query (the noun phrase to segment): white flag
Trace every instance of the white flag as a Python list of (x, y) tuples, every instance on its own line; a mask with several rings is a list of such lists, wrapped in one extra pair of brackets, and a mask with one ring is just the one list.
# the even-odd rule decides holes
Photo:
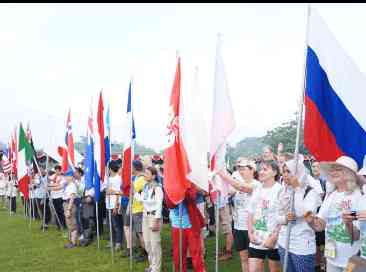
[(182, 94), (181, 103), (181, 129), (183, 141), (188, 158), (189, 164), (191, 168), (191, 172), (187, 176), (189, 180), (200, 188), (208, 192), (208, 160), (207, 156), (208, 152), (208, 130), (206, 125), (205, 112), (205, 102), (202, 91), (199, 86), (198, 75), (198, 68), (196, 68), (194, 77), (193, 88), (186, 89)]
[[(216, 50), (216, 61), (215, 68), (214, 87), (213, 100), (212, 119), (211, 134), (210, 151), (211, 171), (220, 170), (225, 168), (225, 159), (227, 139), (235, 127), (235, 122), (234, 113), (229, 93), (229, 90), (226, 77), (224, 64), (221, 52), (221, 40), (219, 35)], [(218, 190), (224, 195), (227, 195), (228, 187), (217, 175), (213, 187)]]

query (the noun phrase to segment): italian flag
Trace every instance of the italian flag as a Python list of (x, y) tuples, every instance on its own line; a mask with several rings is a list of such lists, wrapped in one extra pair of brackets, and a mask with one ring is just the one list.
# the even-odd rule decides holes
[(23, 193), (25, 199), (28, 199), (29, 195), (29, 190), (28, 186), (30, 178), (28, 172), (28, 167), (27, 163), (31, 161), (32, 161), (33, 155), (33, 150), (27, 139), (26, 135), (22, 126), (22, 124), (20, 124), (19, 134), (18, 149), (17, 163), (18, 185), (19, 190)]

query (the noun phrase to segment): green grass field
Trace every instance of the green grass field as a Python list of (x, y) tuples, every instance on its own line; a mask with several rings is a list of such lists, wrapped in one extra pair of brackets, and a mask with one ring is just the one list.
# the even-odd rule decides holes
[[(43, 233), (40, 227), (41, 225), (39, 221), (32, 221), (31, 226), (28, 219), (27, 221), (23, 214), (23, 208), (21, 204), (17, 202), (17, 215), (9, 216), (8, 210), (4, 208), (0, 204), (0, 272), (36, 271), (38, 272), (61, 271), (70, 272), (89, 271), (128, 271), (129, 263), (129, 259), (120, 257), (120, 253), (115, 254), (113, 265), (110, 250), (106, 248), (107, 240), (101, 238), (101, 247), (99, 251), (96, 246), (96, 242), (85, 248), (80, 247), (66, 250), (63, 247), (67, 240), (62, 237), (63, 233), (56, 230), (56, 226), (50, 225), (49, 230)], [(171, 250), (170, 227), (164, 224), (162, 235), (163, 262), (162, 269), (163, 272), (173, 271), (171, 255)], [(206, 240), (206, 244), (208, 255), (206, 258), (206, 267), (208, 272), (215, 271), (215, 238), (211, 237)], [(241, 272), (238, 254), (234, 250), (234, 258), (228, 262), (219, 262), (219, 272)], [(144, 270), (146, 263), (134, 263), (134, 271), (139, 272)]]

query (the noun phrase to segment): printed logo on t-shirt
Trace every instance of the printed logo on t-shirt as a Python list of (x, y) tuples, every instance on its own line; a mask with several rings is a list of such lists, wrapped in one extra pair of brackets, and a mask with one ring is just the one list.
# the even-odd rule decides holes
[(337, 242), (351, 244), (352, 239), (350, 235), (347, 231), (342, 219), (341, 216), (343, 210), (349, 210), (351, 206), (351, 200), (344, 200), (342, 201), (337, 203), (334, 206), (330, 207), (329, 216), (327, 220), (327, 233), (329, 238)]
[(361, 257), (366, 258), (366, 222), (364, 221), (360, 221), (360, 225), (361, 239), (362, 244), (361, 247)]

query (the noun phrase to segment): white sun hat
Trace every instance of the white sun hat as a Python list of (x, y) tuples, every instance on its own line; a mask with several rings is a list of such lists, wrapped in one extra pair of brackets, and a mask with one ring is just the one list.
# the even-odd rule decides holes
[(358, 166), (356, 161), (352, 158), (348, 156), (340, 156), (336, 161), (332, 162), (320, 162), (320, 167), (321, 171), (324, 175), (329, 176), (329, 172), (335, 169), (341, 169), (346, 171), (352, 175), (355, 183), (356, 182), (360, 187), (364, 183), (364, 179), (358, 172)]

